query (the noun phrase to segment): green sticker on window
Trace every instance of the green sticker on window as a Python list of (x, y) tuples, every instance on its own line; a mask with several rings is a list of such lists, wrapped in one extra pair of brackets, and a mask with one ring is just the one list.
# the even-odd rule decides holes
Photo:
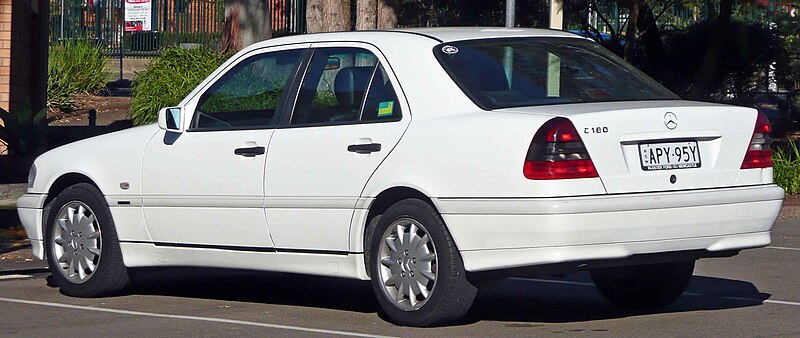
[(379, 103), (378, 112), (378, 117), (382, 117), (389, 116), (393, 115), (393, 109), (394, 101), (385, 101)]

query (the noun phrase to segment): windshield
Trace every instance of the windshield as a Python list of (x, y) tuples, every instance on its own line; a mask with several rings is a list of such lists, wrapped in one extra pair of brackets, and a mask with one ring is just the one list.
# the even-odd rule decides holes
[(487, 110), (504, 108), (553, 104), (645, 100), (672, 100), (680, 98), (624, 61), (595, 43), (584, 39), (568, 38), (516, 38), (512, 39), (492, 39), (472, 40), (444, 43), (434, 48), (434, 53), (445, 70), (466, 94), (480, 107)]

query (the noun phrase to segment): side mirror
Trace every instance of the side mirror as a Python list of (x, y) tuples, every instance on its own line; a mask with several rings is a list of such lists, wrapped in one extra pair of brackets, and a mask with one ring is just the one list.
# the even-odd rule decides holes
[(164, 108), (159, 111), (158, 120), (158, 126), (162, 129), (170, 132), (181, 133), (183, 132), (183, 127), (182, 123), (183, 119), (183, 110), (179, 107), (173, 107), (169, 108)]

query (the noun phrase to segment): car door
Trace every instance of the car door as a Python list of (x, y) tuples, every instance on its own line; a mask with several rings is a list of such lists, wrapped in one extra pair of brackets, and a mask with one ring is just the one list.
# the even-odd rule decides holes
[(259, 248), (272, 247), (263, 207), (265, 162), (270, 140), (278, 123), (287, 92), (307, 50), (307, 44), (257, 50), (239, 58), (185, 104), (187, 131), (180, 134), (161, 131), (150, 141), (145, 153), (142, 172), (143, 207), (148, 230), (154, 242), (167, 245), (197, 245), (215, 247), (244, 247)]
[(389, 66), (379, 51), (370, 45), (355, 43), (312, 44), (313, 52), (293, 103), (291, 116), (286, 115), (282, 124), (275, 132), (271, 141), (266, 170), (266, 207), (268, 223), (276, 248), (331, 252), (348, 252), (351, 218), (364, 186), (378, 166), (397, 143), (410, 121), (409, 111)]

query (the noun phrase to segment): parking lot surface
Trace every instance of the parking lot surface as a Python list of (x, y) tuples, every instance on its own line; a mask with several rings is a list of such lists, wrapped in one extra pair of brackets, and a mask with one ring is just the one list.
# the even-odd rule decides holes
[(273, 273), (196, 269), (165, 269), (137, 271), (134, 290), (129, 295), (105, 298), (83, 299), (64, 296), (54, 287), (43, 262), (30, 260), (28, 252), (20, 251), (2, 256), (0, 262), (0, 336), (102, 335), (127, 336), (370, 336), (496, 336), (529, 335), (600, 336), (800, 336), (800, 218), (780, 220), (775, 226), (772, 246), (746, 251), (732, 258), (699, 260), (688, 290), (678, 301), (665, 308), (650, 310), (622, 310), (613, 307), (600, 296), (585, 272), (557, 278), (515, 278), (500, 281), (481, 289), (468, 320), (456, 326), (424, 329), (397, 327), (380, 318), (368, 282)]

